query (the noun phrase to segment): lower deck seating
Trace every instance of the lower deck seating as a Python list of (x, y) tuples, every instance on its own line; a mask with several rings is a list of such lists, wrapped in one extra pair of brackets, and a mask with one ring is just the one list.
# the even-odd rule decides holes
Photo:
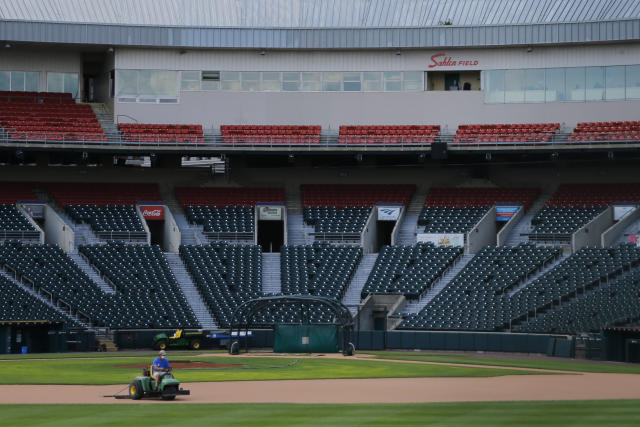
[(254, 208), (249, 206), (224, 206), (220, 207), (212, 206), (186, 206), (184, 211), (189, 222), (193, 224), (202, 225), (204, 232), (218, 232), (222, 233), (241, 232), (254, 232)]
[(419, 243), (413, 246), (383, 246), (377, 258), (374, 266), (361, 293), (361, 298), (365, 298), (369, 294), (402, 294), (409, 298), (417, 298), (439, 278), (456, 260), (464, 252), (462, 247), (436, 247), (430, 243)]
[(64, 323), (69, 327), (75, 327), (79, 326), (74, 320), (67, 316), (60, 313), (27, 292), (4, 277), (0, 276), (0, 315), (0, 321), (44, 321)]
[(202, 125), (176, 124), (153, 124), (131, 123), (124, 124), (120, 123), (118, 129), (122, 135), (122, 139), (126, 141), (165, 143), (195, 143), (204, 141)]
[(390, 126), (386, 125), (360, 125), (358, 126), (340, 126), (338, 140), (339, 144), (383, 144), (408, 143), (429, 144), (435, 142), (440, 131), (440, 125), (394, 125)]
[(314, 226), (315, 232), (320, 233), (361, 233), (365, 226), (371, 211), (371, 207), (347, 207), (339, 208), (331, 206), (321, 207), (316, 206), (312, 207), (305, 207), (303, 211), (303, 219), (306, 224)]
[(464, 233), (469, 232), (488, 211), (489, 207), (447, 207), (425, 206), (420, 213), (418, 220), (418, 225), (424, 226), (424, 233)]
[(634, 271), (623, 276), (616, 280), (603, 284), (592, 292), (580, 295), (575, 300), (558, 304), (548, 311), (536, 316), (513, 328), (514, 332), (576, 334), (586, 332), (598, 332), (604, 327), (640, 321), (640, 272)]
[(532, 233), (536, 235), (535, 238), (540, 240), (540, 235), (567, 234), (572, 234), (583, 226), (587, 224), (607, 208), (603, 206), (583, 207), (567, 207), (556, 206), (552, 207), (546, 207), (536, 214), (531, 222), (533, 229)]
[(106, 206), (84, 205), (68, 205), (64, 208), (67, 213), (74, 221), (79, 222), (89, 223), (94, 231), (99, 233), (104, 232), (129, 232), (144, 233), (145, 231), (142, 221), (135, 207), (123, 205)]
[(220, 127), (223, 142), (231, 144), (239, 143), (258, 144), (315, 144), (320, 142), (321, 126), (293, 125), (224, 125)]
[(549, 272), (518, 292), (514, 294), (511, 300), (511, 317), (515, 322), (525, 320), (531, 316), (560, 304), (568, 299), (573, 298), (588, 291), (597, 288), (627, 271), (631, 268), (640, 265), (640, 248), (630, 244), (625, 244), (612, 248), (596, 248), (586, 247), (581, 249)]
[(113, 322), (123, 322), (127, 327), (156, 328), (197, 328), (199, 324), (192, 310), (174, 276), (159, 246), (155, 245), (126, 245), (120, 242), (109, 242), (101, 245), (80, 246), (79, 250), (104, 276), (116, 286), (123, 308), (129, 310), (128, 317), (109, 319)]
[(572, 134), (568, 137), (568, 141), (583, 142), (608, 141), (636, 141), (640, 140), (640, 121), (620, 121), (618, 122), (582, 122), (578, 123)]
[(494, 331), (503, 329), (508, 326), (511, 319), (509, 291), (540, 270), (544, 265), (560, 256), (560, 250), (556, 248), (527, 245), (512, 247), (496, 247), (488, 246), (482, 249), (458, 275), (430, 302), (424, 307), (420, 313), (407, 316), (400, 325), (399, 329), (477, 330)]
[(0, 204), (0, 231), (9, 231), (13, 232), (18, 231), (36, 231), (35, 227), (31, 224), (27, 218), (19, 211), (15, 205), (11, 204)]
[(261, 279), (262, 275), (261, 250), (260, 246), (254, 245), (239, 245), (220, 242), (199, 246), (182, 245), (179, 250), (180, 254), (189, 273), (209, 309), (214, 315), (220, 327), (228, 327), (234, 310), (244, 302), (262, 296), (262, 290)]
[(560, 123), (525, 123), (521, 124), (494, 124), (460, 125), (453, 139), (453, 143), (480, 143), (529, 142), (550, 142), (554, 134), (560, 127)]

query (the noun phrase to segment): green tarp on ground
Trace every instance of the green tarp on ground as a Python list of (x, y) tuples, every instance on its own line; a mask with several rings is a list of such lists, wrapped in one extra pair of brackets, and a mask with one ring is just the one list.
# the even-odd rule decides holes
[(274, 343), (273, 348), (275, 353), (330, 353), (339, 351), (338, 340), (337, 325), (287, 325), (284, 324), (275, 326), (274, 335)]

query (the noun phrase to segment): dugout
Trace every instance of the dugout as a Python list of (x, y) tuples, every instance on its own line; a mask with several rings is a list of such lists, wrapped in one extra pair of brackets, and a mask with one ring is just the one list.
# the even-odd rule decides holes
[[(232, 354), (237, 354), (243, 349), (247, 353), (251, 344), (248, 332), (253, 329), (268, 328), (273, 329), (273, 352), (316, 353), (314, 352), (328, 353), (341, 351), (345, 355), (353, 355), (355, 350), (352, 340), (354, 325), (353, 317), (349, 309), (340, 302), (326, 297), (307, 295), (287, 295), (285, 296), (271, 296), (254, 299), (244, 303), (235, 310), (231, 318), (229, 336), (236, 336), (237, 340), (231, 340), (228, 351)], [(288, 323), (268, 323), (275, 316), (296, 320)], [(332, 322), (321, 322), (318, 313), (324, 313), (323, 319), (330, 315)]]
[(612, 327), (605, 328), (600, 332), (603, 339), (603, 359), (611, 361), (627, 362), (640, 363), (640, 327)]
[(57, 340), (51, 338), (51, 336), (56, 336), (61, 332), (63, 324), (58, 322), (53, 322), (42, 320), (35, 320), (31, 321), (0, 321), (0, 354), (18, 354), (23, 352), (23, 347), (27, 353), (39, 353), (56, 352), (60, 351), (60, 346)]

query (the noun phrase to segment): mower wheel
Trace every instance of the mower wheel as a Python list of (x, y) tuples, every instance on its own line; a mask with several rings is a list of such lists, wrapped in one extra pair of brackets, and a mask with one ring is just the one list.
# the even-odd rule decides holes
[(163, 392), (162, 399), (165, 400), (174, 400), (176, 396), (174, 395), (176, 394), (168, 395), (163, 394), (166, 393), (173, 393), (177, 392), (177, 387), (175, 386), (169, 386), (165, 387)]
[(154, 346), (156, 350), (166, 350), (168, 343), (166, 339), (161, 339), (157, 341)]
[(143, 389), (142, 384), (140, 380), (134, 380), (129, 386), (129, 397), (134, 400), (136, 400), (140, 399), (143, 395)]
[(201, 344), (200, 340), (196, 339), (195, 339), (190, 342), (190, 348), (193, 350), (199, 350), (201, 345)]

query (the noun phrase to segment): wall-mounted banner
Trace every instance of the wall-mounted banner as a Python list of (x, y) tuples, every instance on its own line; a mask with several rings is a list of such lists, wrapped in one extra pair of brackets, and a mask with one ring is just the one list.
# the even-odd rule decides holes
[(475, 69), (479, 68), (479, 61), (477, 58), (469, 57), (462, 57), (452, 56), (442, 52), (431, 55), (428, 61), (428, 69), (439, 68), (457, 68), (462, 69), (471, 67)]
[(261, 205), (263, 206), (258, 206), (259, 212), (259, 220), (279, 221), (282, 220), (282, 206), (267, 206)]
[(432, 243), (436, 246), (447, 246), (464, 247), (464, 234), (445, 234), (425, 233), (417, 234), (417, 242)]
[(510, 220), (517, 212), (520, 206), (496, 206), (496, 221), (501, 222), (506, 222)]
[(400, 215), (400, 207), (377, 207), (378, 215), (377, 219), (380, 221), (397, 221)]
[(614, 221), (618, 221), (619, 220), (626, 215), (636, 209), (636, 205), (614, 205), (613, 208)]
[(164, 207), (156, 205), (140, 205), (139, 207), (145, 220), (164, 220)]

